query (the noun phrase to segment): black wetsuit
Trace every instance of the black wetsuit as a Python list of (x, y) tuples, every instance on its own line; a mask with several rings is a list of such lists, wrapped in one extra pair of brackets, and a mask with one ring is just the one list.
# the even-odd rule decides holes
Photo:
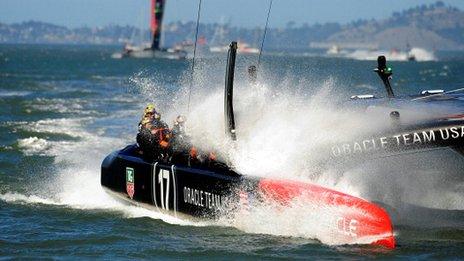
[(172, 138), (171, 142), (172, 152), (172, 161), (178, 164), (187, 164), (189, 159), (189, 152), (192, 146), (190, 140), (190, 139), (186, 133), (182, 125), (178, 124), (175, 124), (172, 130)]
[[(161, 142), (164, 142), (161, 138), (170, 136), (169, 129), (167, 124), (160, 120), (153, 120), (148, 124), (150, 128), (146, 127), (141, 123), (139, 123), (139, 131), (137, 135), (136, 140), (139, 146), (143, 152), (145, 158), (150, 159), (157, 160), (164, 159), (168, 156), (169, 152), (169, 146), (161, 146)], [(151, 133), (153, 130), (157, 130), (156, 134)]]

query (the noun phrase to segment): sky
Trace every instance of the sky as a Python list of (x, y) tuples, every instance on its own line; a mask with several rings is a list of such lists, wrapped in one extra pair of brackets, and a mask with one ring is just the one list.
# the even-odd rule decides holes
[[(0, 0), (0, 23), (13, 23), (31, 20), (42, 21), (74, 28), (84, 26), (98, 27), (111, 24), (126, 25), (132, 25), (143, 28), (148, 28), (149, 6), (149, 0)], [(331, 22), (345, 23), (359, 19), (382, 18), (387, 18), (395, 11), (400, 11), (417, 5), (433, 3), (437, 0), (317, 0), (274, 0), (270, 20), (270, 27), (283, 27), (290, 21), (295, 21), (297, 25), (305, 23), (309, 24)], [(248, 27), (264, 26), (269, 0), (202, 0), (201, 22), (210, 23), (225, 21), (230, 21), (232, 25)], [(199, 0), (167, 0), (165, 16), (165, 22), (180, 21), (196, 21), (196, 14)], [(445, 4), (454, 6), (464, 10), (464, 0), (442, 0)]]

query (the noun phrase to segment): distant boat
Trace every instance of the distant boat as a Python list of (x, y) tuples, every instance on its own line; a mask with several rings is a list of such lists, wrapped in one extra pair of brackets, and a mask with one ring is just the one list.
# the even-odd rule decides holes
[[(220, 24), (216, 26), (215, 31), (211, 40), (209, 47), (209, 52), (214, 53), (227, 53), (229, 49), (229, 43), (227, 43), (226, 36), (227, 32), (227, 28), (229, 28), (230, 22), (230, 18), (228, 22), (224, 22), (225, 17), (221, 17)], [(237, 52), (240, 54), (258, 54), (260, 50), (255, 47), (251, 47), (248, 43), (238, 40)]]
[(173, 48), (175, 50), (183, 51), (187, 54), (187, 58), (189, 59), (193, 58), (195, 52), (196, 57), (209, 57), (211, 54), (209, 46), (207, 40), (205, 36), (199, 36), (197, 41), (196, 48), (195, 46), (195, 42), (191, 40), (188, 39), (182, 42), (176, 44)]
[[(242, 41), (239, 41), (238, 43), (238, 47), (237, 52), (241, 54), (258, 54), (260, 50), (258, 48), (252, 47), (247, 43)], [(210, 48), (210, 52), (216, 53), (221, 52), (219, 53), (224, 53), (228, 51), (228, 46), (213, 46), (211, 47)]]
[(332, 57), (342, 57), (346, 56), (347, 52), (346, 50), (342, 50), (340, 46), (335, 44), (329, 48), (327, 49), (326, 54), (327, 56)]
[(243, 54), (258, 54), (260, 50), (258, 48), (252, 47), (248, 44), (244, 42), (238, 42), (238, 48), (237, 52)]
[(185, 51), (177, 49), (170, 48), (166, 49), (160, 47), (161, 34), (162, 28), (162, 23), (165, 5), (166, 0), (151, 0), (150, 17), (151, 17), (150, 26), (152, 34), (152, 42), (139, 45), (126, 44), (122, 52), (116, 53), (111, 56), (114, 58), (154, 58), (177, 59), (185, 59), (187, 55)]
[(437, 59), (433, 52), (428, 51), (422, 48), (419, 48), (415, 47), (417, 48), (412, 48), (408, 53), (408, 60), (411, 61), (436, 61)]
[(389, 51), (383, 50), (356, 50), (350, 53), (346, 54), (345, 58), (349, 58), (357, 60), (376, 60), (378, 56), (382, 55), (387, 57), (391, 61), (415, 61), (419, 62), (430, 61), (436, 61), (437, 59), (433, 52), (428, 51), (424, 49), (415, 47), (407, 51), (400, 51), (396, 49), (393, 49)]
[(416, 61), (416, 57), (414, 53), (413, 53), (410, 45), (408, 41), (407, 46), (407, 60), (410, 61)]

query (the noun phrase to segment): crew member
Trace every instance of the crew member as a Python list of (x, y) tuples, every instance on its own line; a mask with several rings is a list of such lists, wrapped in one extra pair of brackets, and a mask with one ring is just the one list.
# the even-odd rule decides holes
[(189, 166), (195, 166), (203, 164), (205, 156), (203, 153), (199, 152), (197, 148), (192, 144), (189, 135), (187, 135), (185, 125), (185, 120), (184, 116), (180, 115), (176, 117), (173, 123), (173, 127), (171, 131), (172, 135), (171, 143), (172, 151), (172, 162), (179, 164), (185, 164)]
[(186, 133), (185, 132), (185, 119), (182, 115), (178, 115), (175, 120), (173, 125), (172, 132), (172, 133), (174, 137), (185, 138)]
[(254, 65), (252, 65), (248, 67), (248, 74), (249, 82), (254, 85), (256, 84), (257, 80), (257, 67)]
[(192, 147), (191, 143), (190, 138), (187, 134), (185, 128), (185, 117), (179, 114), (176, 118), (173, 124), (173, 127), (171, 131), (172, 135), (171, 145), (172, 149), (172, 158), (173, 162), (184, 164), (188, 164), (189, 155), (189, 151)]
[(152, 104), (148, 104), (144, 111), (142, 118), (139, 124), (139, 132), (137, 136), (137, 142), (141, 148), (144, 153), (149, 157), (153, 156), (154, 158), (159, 160), (162, 159), (166, 160), (169, 156), (169, 141), (171, 137), (171, 134), (169, 130), (168, 125), (161, 120), (161, 115), (155, 110), (155, 106)]

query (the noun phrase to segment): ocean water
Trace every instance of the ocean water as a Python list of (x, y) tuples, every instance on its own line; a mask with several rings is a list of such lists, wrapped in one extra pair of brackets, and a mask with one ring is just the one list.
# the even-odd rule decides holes
[[(375, 62), (332, 58), (265, 55), (257, 89), (247, 86), (246, 66), (256, 62), (256, 56), (239, 56), (236, 76), (237, 122), (241, 150), (232, 159), (239, 170), (250, 175), (279, 175), (316, 182), (358, 196), (388, 205), (391, 216), (396, 216), (394, 226), (398, 247), (392, 251), (364, 245), (335, 245), (318, 224), (317, 215), (306, 221), (290, 222), (273, 217), (279, 213), (257, 212), (252, 221), (241, 220), (235, 224), (208, 221), (200, 222), (178, 219), (138, 207), (121, 204), (110, 197), (101, 189), (99, 179), (100, 165), (105, 155), (134, 141), (141, 112), (147, 102), (154, 102), (168, 124), (179, 114), (186, 115), (194, 138), (206, 147), (219, 146), (222, 135), (222, 93), (225, 67), (223, 55), (198, 60), (195, 73), (191, 74), (189, 61), (114, 59), (109, 58), (117, 47), (17, 45), (0, 45), (0, 258), (92, 258), (113, 259), (194, 258), (249, 259), (253, 258), (338, 259), (380, 258), (391, 259), (452, 259), (464, 257), (464, 160), (446, 151), (439, 155), (407, 156), (380, 163), (367, 162), (347, 170), (316, 167), (318, 149), (328, 141), (357, 130), (354, 126), (365, 119), (345, 108), (343, 104), (351, 95), (368, 93), (383, 95), (384, 91), (374, 72)], [(414, 94), (424, 89), (439, 89), (450, 90), (464, 87), (463, 61), (449, 54), (446, 59), (438, 62), (391, 62), (394, 72), (393, 87), (398, 94)], [(191, 89), (191, 105), (187, 102)]]

